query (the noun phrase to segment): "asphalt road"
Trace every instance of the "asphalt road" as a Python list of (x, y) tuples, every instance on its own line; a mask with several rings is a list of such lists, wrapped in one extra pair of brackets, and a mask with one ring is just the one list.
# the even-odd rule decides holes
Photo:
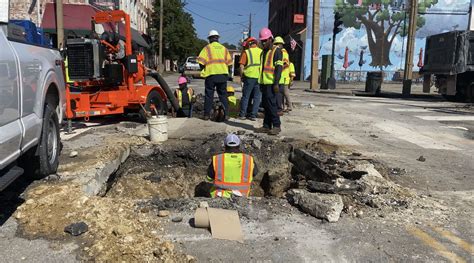
[[(397, 167), (406, 172), (391, 176), (392, 180), (421, 194), (438, 198), (443, 201), (445, 206), (456, 208), (449, 220), (440, 222), (434, 213), (432, 220), (424, 220), (408, 225), (393, 222), (390, 218), (379, 220), (369, 218), (360, 220), (347, 218), (336, 224), (324, 224), (303, 215), (297, 215), (293, 218), (283, 218), (272, 222), (273, 226), (247, 226), (252, 231), (260, 228), (261, 235), (254, 235), (249, 238), (256, 240), (253, 247), (236, 247), (225, 244), (216, 247), (221, 257), (213, 258), (207, 257), (211, 251), (205, 249), (216, 244), (208, 239), (193, 239), (196, 235), (203, 236), (200, 232), (182, 233), (171, 225), (167, 229), (178, 231), (178, 239), (185, 251), (195, 255), (203, 261), (232, 259), (285, 261), (292, 260), (286, 250), (290, 248), (300, 256), (296, 261), (394, 261), (424, 262), (443, 261), (473, 262), (474, 229), (472, 220), (474, 208), (474, 106), (464, 104), (447, 102), (434, 95), (404, 99), (397, 96), (401, 89), (399, 84), (387, 85), (387, 97), (353, 97), (350, 90), (364, 86), (359, 84), (346, 84), (338, 86), (337, 90), (312, 93), (303, 91), (309, 87), (309, 83), (297, 83), (291, 93), (296, 109), (283, 118), (282, 136), (312, 139), (322, 139), (381, 161), (391, 167)], [(65, 244), (44, 240), (27, 240), (17, 235), (17, 226), (12, 214), (16, 206), (21, 203), (21, 194), (31, 182), (26, 180), (25, 186), (12, 186), (0, 195), (1, 209), (9, 208), (8, 214), (1, 210), (0, 233), (0, 261), (11, 262), (75, 262), (77, 245), (72, 243)], [(281, 227), (288, 236), (288, 240), (284, 239), (274, 244), (282, 256), (278, 257), (268, 249), (268, 242), (274, 240), (274, 235), (267, 234), (276, 227)], [(261, 125), (261, 121), (254, 122), (232, 120), (225, 129), (229, 131), (240, 129), (250, 130)], [(189, 84), (198, 93), (204, 93), (203, 80), (194, 80)], [(177, 75), (164, 76), (172, 89), (177, 87)], [(419, 86), (413, 90), (419, 95)], [(223, 253), (233, 250), (231, 254)]]

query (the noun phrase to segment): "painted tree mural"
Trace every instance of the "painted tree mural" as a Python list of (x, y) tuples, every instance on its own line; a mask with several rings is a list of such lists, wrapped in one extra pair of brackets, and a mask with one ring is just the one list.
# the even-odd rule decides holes
[[(335, 11), (339, 12), (344, 15), (342, 19), (346, 28), (352, 27), (358, 29), (366, 29), (369, 47), (372, 58), (370, 65), (374, 67), (386, 67), (392, 65), (389, 54), (394, 40), (397, 35), (404, 36), (408, 31), (408, 19), (407, 8), (402, 8), (401, 2), (405, 2), (398, 0), (336, 0)], [(429, 8), (438, 3), (438, 0), (419, 0), (419, 13), (423, 13)], [(417, 30), (425, 25), (425, 19), (420, 15), (418, 15), (417, 24)]]

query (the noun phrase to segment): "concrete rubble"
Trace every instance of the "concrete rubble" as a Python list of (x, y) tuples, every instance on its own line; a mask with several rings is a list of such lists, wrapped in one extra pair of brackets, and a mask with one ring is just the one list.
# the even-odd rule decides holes
[(305, 212), (317, 218), (324, 219), (330, 222), (337, 222), (339, 219), (344, 206), (343, 201), (340, 195), (334, 194), (311, 193), (303, 189), (292, 189), (288, 191), (287, 196), (290, 202), (295, 205), (299, 207)]

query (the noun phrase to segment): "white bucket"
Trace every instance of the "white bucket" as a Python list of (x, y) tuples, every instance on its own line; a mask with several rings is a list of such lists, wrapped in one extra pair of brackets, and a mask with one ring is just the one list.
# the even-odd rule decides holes
[(153, 117), (148, 119), (148, 125), (150, 138), (151, 142), (162, 142), (167, 141), (168, 137), (167, 129), (168, 127), (167, 117), (165, 116), (151, 116)]

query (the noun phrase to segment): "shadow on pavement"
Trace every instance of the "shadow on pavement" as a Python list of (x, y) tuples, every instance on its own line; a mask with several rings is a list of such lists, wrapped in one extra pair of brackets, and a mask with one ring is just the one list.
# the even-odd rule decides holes
[(8, 219), (12, 216), (19, 206), (25, 202), (23, 195), (24, 191), (34, 182), (34, 180), (31, 175), (25, 174), (21, 176), (8, 186), (7, 188), (0, 192), (0, 226), (3, 226)]
[(247, 124), (233, 121), (231, 121), (230, 120), (225, 122), (227, 125), (248, 130), (251, 131), (255, 130), (254, 126), (252, 125)]

